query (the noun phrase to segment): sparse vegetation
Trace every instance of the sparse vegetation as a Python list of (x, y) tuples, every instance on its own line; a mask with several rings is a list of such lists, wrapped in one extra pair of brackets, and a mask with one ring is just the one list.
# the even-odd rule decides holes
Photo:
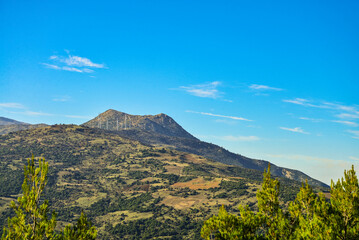
[[(45, 156), (49, 164), (48, 182), (43, 194), (44, 199), (48, 199), (50, 207), (58, 213), (56, 220), (63, 226), (76, 222), (81, 215), (81, 210), (88, 214), (88, 218), (98, 230), (98, 239), (143, 239), (145, 235), (149, 238), (160, 238), (199, 239), (200, 228), (204, 221), (218, 212), (219, 205), (225, 204), (229, 213), (236, 213), (239, 204), (247, 204), (253, 209), (257, 209), (257, 202), (254, 196), (260, 185), (261, 172), (211, 161), (200, 156), (161, 147), (148, 146), (107, 131), (72, 125), (55, 125), (0, 136), (0, 226), (6, 226), (7, 218), (14, 216), (8, 206), (11, 201), (16, 199), (22, 190), (16, 183), (21, 184), (21, 173), (26, 162), (25, 157), (30, 157), (29, 151), (32, 150), (35, 156)], [(300, 188), (300, 183), (286, 179), (280, 179), (283, 190), (290, 192)], [(149, 226), (135, 231), (135, 225), (148, 224), (154, 219), (167, 228), (154, 227), (152, 230)], [(226, 191), (227, 196), (221, 196)], [(283, 204), (287, 201), (281, 198)]]

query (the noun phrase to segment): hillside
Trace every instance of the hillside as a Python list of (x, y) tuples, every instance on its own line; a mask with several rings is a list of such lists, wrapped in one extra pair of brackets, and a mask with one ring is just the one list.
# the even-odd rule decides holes
[(26, 123), (20, 122), (15, 120), (3, 117), (0, 117), (0, 125), (13, 125), (24, 124), (28, 124)]
[[(218, 211), (220, 205), (225, 204), (230, 212), (238, 212), (237, 204), (247, 204), (255, 210), (256, 206), (255, 194), (261, 184), (262, 172), (231, 165), (227, 165), (193, 154), (166, 148), (150, 146), (122, 136), (118, 133), (100, 129), (71, 125), (56, 125), (16, 132), (0, 136), (0, 229), (12, 212), (8, 207), (10, 200), (15, 200), (21, 189), (23, 167), (26, 162), (26, 157), (30, 157), (32, 152), (36, 157), (44, 156), (50, 164), (48, 185), (44, 197), (50, 200), (50, 207), (59, 213), (58, 218), (60, 225), (75, 221), (83, 208), (98, 229), (100, 239), (148, 239), (155, 238), (188, 239), (198, 239), (202, 222)], [(298, 182), (280, 177), (282, 192), (281, 197), (282, 203), (293, 199), (300, 186)]]
[[(187, 132), (169, 116), (162, 114), (152, 116), (150, 115), (140, 116), (127, 114), (113, 110), (108, 110), (90, 121), (83, 124), (85, 126), (110, 130), (117, 132), (120, 136), (127, 137), (146, 144), (155, 145), (159, 147), (166, 147), (203, 156), (225, 164), (236, 165), (241, 167), (263, 171), (267, 168), (269, 162), (264, 160), (259, 160), (248, 158), (239, 154), (232, 153), (225, 149), (214, 144), (201, 141), (191, 135)], [(328, 187), (327, 185), (297, 170), (283, 168), (272, 164), (271, 173), (276, 176), (288, 178), (300, 182), (304, 182), (307, 178), (310, 185), (317, 186)], [(134, 119), (132, 125), (124, 127), (124, 116), (131, 116), (131, 119)], [(145, 127), (142, 123), (147, 121), (156, 123), (156, 128)]]
[(46, 126), (46, 124), (30, 124), (26, 123), (3, 117), (0, 117), (0, 135), (6, 134), (12, 132), (35, 128), (42, 127)]
[(8, 133), (15, 132), (23, 130), (31, 129), (36, 128), (47, 126), (46, 124), (12, 124), (10, 125), (0, 125), (0, 135), (6, 134)]

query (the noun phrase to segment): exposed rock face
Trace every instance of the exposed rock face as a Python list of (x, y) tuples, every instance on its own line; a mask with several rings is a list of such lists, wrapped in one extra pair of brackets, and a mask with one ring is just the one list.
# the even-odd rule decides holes
[(179, 137), (191, 139), (196, 139), (196, 138), (183, 129), (179, 124), (167, 115), (162, 113), (155, 115), (132, 115), (128, 114), (118, 111), (110, 109), (103, 113), (99, 115), (95, 118), (81, 125), (90, 127), (94, 127), (109, 130), (137, 129), (149, 131), (168, 136)]

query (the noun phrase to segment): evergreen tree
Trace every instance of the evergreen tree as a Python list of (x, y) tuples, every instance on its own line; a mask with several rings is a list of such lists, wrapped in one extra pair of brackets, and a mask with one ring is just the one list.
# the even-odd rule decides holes
[(344, 177), (336, 183), (332, 181), (331, 186), (331, 197), (330, 202), (326, 200), (323, 194), (317, 195), (309, 185), (307, 181), (302, 186), (295, 200), (289, 203), (288, 211), (286, 212), (280, 208), (279, 195), (279, 181), (270, 178), (270, 165), (267, 171), (264, 172), (262, 189), (257, 193), (258, 207), (258, 213), (253, 212), (247, 207), (239, 206), (240, 216), (233, 215), (228, 213), (222, 205), (218, 215), (212, 217), (205, 222), (201, 231), (201, 236), (207, 240), (214, 239), (293, 239), (321, 239), (325, 240), (329, 239), (350, 240), (359, 239), (359, 184), (354, 168), (344, 172)]
[(257, 193), (258, 207), (258, 216), (261, 220), (261, 227), (260, 231), (264, 233), (265, 239), (287, 239), (291, 229), (288, 220), (285, 216), (279, 204), (279, 195), (280, 185), (278, 180), (276, 178), (275, 180), (271, 178), (270, 169), (270, 165), (268, 165), (268, 170), (264, 171), (262, 189)]
[(92, 226), (91, 222), (87, 220), (87, 219), (86, 215), (85, 215), (82, 210), (80, 218), (78, 220), (76, 225), (72, 226), (70, 225), (66, 226), (63, 232), (63, 237), (60, 239), (67, 240), (92, 240), (96, 239), (97, 232), (94, 226)]
[(359, 188), (358, 179), (354, 170), (354, 166), (352, 166), (352, 169), (344, 172), (344, 177), (335, 184), (333, 180), (331, 183), (331, 205), (333, 212), (331, 220), (333, 221), (331, 225), (335, 233), (336, 239), (347, 240), (355, 239), (359, 239)]
[(307, 181), (302, 186), (295, 200), (289, 203), (289, 210), (292, 221), (292, 225), (294, 229), (293, 234), (292, 233), (294, 239), (319, 239), (335, 239), (332, 230), (330, 226), (330, 221), (331, 215), (330, 206), (325, 199), (325, 197), (321, 194), (318, 196), (309, 185)]
[(22, 186), (23, 195), (17, 198), (17, 204), (12, 200), (10, 207), (15, 210), (16, 216), (8, 220), (8, 228), (4, 227), (2, 239), (27, 239), (31, 240), (46, 239), (53, 239), (55, 235), (54, 231), (56, 224), (56, 213), (53, 212), (50, 219), (48, 218), (49, 208), (47, 199), (40, 206), (40, 197), (47, 183), (48, 163), (46, 163), (44, 159), (39, 159), (39, 167), (35, 167), (34, 155), (32, 158), (28, 160), (28, 164), (24, 169), (24, 180)]
[(48, 164), (43, 157), (38, 160), (38, 167), (35, 166), (35, 159), (33, 155), (32, 158), (28, 160), (28, 164), (24, 168), (24, 180), (22, 186), (22, 195), (17, 200), (16, 204), (13, 200), (9, 206), (15, 211), (16, 216), (8, 219), (8, 226), (4, 228), (1, 240), (8, 240), (21, 239), (32, 240), (53, 239), (55, 240), (96, 239), (97, 231), (87, 219), (83, 212), (76, 225), (73, 226), (69, 225), (65, 227), (64, 231), (58, 234), (55, 233), (56, 221), (56, 213), (52, 211), (51, 218), (49, 218), (49, 209), (48, 200), (42, 201), (40, 198), (43, 191), (47, 183)]

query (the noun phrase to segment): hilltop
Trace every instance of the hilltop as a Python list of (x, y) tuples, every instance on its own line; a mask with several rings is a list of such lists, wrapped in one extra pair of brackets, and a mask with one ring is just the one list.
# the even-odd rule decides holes
[(139, 129), (148, 131), (156, 133), (167, 136), (184, 138), (196, 140), (197, 139), (185, 130), (169, 116), (163, 113), (155, 115), (132, 115), (111, 109), (110, 109), (98, 115), (98, 116), (91, 120), (81, 125), (98, 128), (109, 130), (116, 130)]
[[(170, 117), (164, 114), (138, 116), (140, 115), (130, 115), (125, 113), (110, 109), (99, 115), (95, 118), (83, 124), (85, 126), (113, 131), (124, 137), (159, 147), (165, 147), (177, 150), (195, 154), (226, 164), (241, 166), (241, 167), (263, 171), (268, 167), (269, 161), (253, 159), (237, 154), (231, 152), (219, 146), (199, 140), (186, 131)], [(276, 176), (288, 178), (299, 182), (303, 182), (307, 179), (309, 184), (315, 186), (328, 187), (327, 185), (297, 170), (284, 168), (271, 164), (271, 173)]]

